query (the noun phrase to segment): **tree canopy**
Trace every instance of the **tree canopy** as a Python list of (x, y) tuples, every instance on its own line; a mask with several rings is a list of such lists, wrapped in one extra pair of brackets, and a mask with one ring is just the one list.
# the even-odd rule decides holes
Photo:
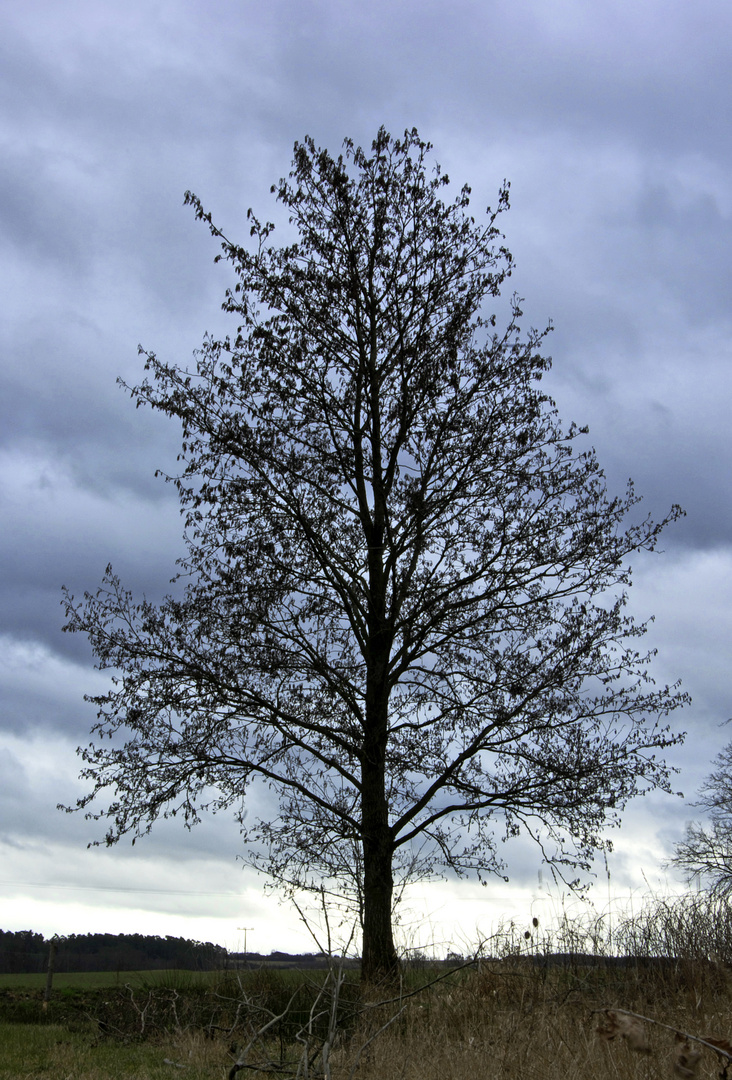
[[(449, 179), (429, 163), (431, 147), (413, 130), (396, 140), (381, 128), (369, 153), (347, 141), (336, 159), (308, 138), (296, 145), (291, 173), (271, 189), (288, 213), (292, 242), (276, 246), (272, 226), (249, 212), (249, 245), (229, 241), (192, 193), (185, 198), (217, 239), (236, 278), (222, 305), (238, 326), (225, 340), (207, 336), (191, 370), (146, 353), (147, 379), (130, 391), (134, 399), (180, 421), (183, 434), (177, 485), (188, 543), (175, 592), (158, 605), (131, 597), (110, 567), (100, 588), (79, 603), (67, 596), (67, 630), (87, 633), (100, 668), (114, 669), (112, 688), (98, 697), (94, 741), (82, 751), (92, 788), (80, 808), (111, 791), (105, 806), (89, 815), (109, 819), (107, 842), (148, 831), (160, 815), (179, 814), (191, 826), (204, 810), (235, 810), (252, 860), (292, 889), (321, 886), (354, 899), (362, 921), (364, 978), (392, 972), (397, 962), (392, 926), (395, 879), (444, 872), (506, 873), (499, 840), (524, 831), (537, 839), (544, 859), (563, 870), (586, 869), (628, 799), (651, 787), (668, 788), (668, 771), (656, 752), (678, 741), (664, 718), (685, 700), (676, 687), (654, 685), (641, 639), (647, 629), (625, 611), (631, 555), (654, 549), (662, 528), (681, 513), (675, 506), (660, 523), (638, 517), (632, 483), (623, 497), (610, 497), (593, 449), (574, 449), (584, 430), (562, 427), (553, 402), (539, 386), (551, 363), (542, 351), (547, 331), (523, 330), (517, 296), (502, 330), (491, 310), (513, 268), (497, 219), (509, 206), (508, 184), (481, 225), (469, 214), (470, 188), (443, 202)], [(257, 782), (275, 792), (279, 809), (257, 821), (248, 816)]]

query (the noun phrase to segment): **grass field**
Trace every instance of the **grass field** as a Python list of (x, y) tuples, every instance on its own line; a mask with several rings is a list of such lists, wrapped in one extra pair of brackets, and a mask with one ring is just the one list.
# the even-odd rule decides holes
[[(659, 1077), (693, 1080), (720, 1075), (720, 1062), (713, 1051), (691, 1043), (680, 1066), (679, 1043), (665, 1025), (693, 1035), (732, 1038), (732, 980), (721, 964), (686, 961), (664, 966), (547, 966), (508, 957), (457, 973), (408, 998), (352, 1010), (358, 996), (355, 983), (342, 986), (343, 1019), (327, 1060), (332, 1080), (358, 1076), (366, 1080), (456, 1080), (491, 1078), (554, 1080), (640, 1080)], [(40, 989), (6, 987), (3, 995), (24, 994), (36, 1009), (36, 1022), (0, 1023), (0, 1079), (69, 1080), (147, 1080), (179, 1074), (194, 1078), (224, 1078), (254, 1031), (290, 998), (293, 986), (302, 985), (309, 1006), (317, 998), (317, 984), (303, 973), (249, 973), (235, 986), (230, 976), (177, 985), (170, 971), (166, 983), (144, 983), (141, 973), (125, 987), (91, 985), (90, 978), (78, 979), (74, 991), (82, 1005), (55, 1023), (53, 1010), (65, 1008), (63, 996), (43, 1015)], [(302, 1055), (302, 1032), (308, 1028), (308, 1008), (301, 1008), (289, 1030), (284, 1022), (254, 1042), (239, 1078), (254, 1070), (261, 1076), (294, 1077)], [(620, 1030), (607, 1039), (613, 1027), (605, 1008), (631, 1009), (660, 1023), (639, 1025), (647, 1046)], [(328, 1018), (319, 1036), (312, 1024), (310, 1076), (317, 1075)], [(237, 1015), (232, 993), (247, 1004)], [(220, 1023), (208, 1031), (204, 1020), (214, 1015)], [(327, 1013), (332, 1000), (326, 995), (321, 1011)], [(293, 1036), (299, 1025), (300, 1042)]]
[[(122, 986), (129, 982), (136, 984), (143, 982), (151, 984), (158, 983), (162, 984), (172, 979), (184, 983), (187, 979), (204, 981), (219, 977), (221, 973), (196, 973), (185, 971), (160, 970), (139, 972), (133, 971), (106, 972), (56, 973), (53, 979), (53, 988), (55, 992), (71, 989), (81, 990), (108, 987)], [(42, 990), (46, 984), (46, 975), (41, 973), (35, 974), (0, 974), (0, 990), (13, 989)]]
[[(258, 970), (235, 973), (156, 972), (58, 976), (49, 1008), (43, 1010), (41, 977), (5, 977), (0, 984), (0, 1080), (149, 1080), (160, 1077), (222, 1078), (248, 1075), (294, 1080), (296, 1076), (337, 1080), (595, 1080), (698, 1080), (727, 1075), (722, 1069), (732, 1056), (732, 916), (727, 905), (702, 909), (697, 901), (687, 910), (663, 906), (624, 929), (627, 951), (590, 962), (584, 951), (558, 950), (567, 938), (526, 941), (508, 936), (503, 952), (445, 976), (444, 966), (418, 967), (395, 990), (361, 990), (352, 971), (337, 973)], [(696, 1039), (715, 1039), (729, 1058)]]
[[(732, 987), (725, 971), (694, 965), (665, 970), (545, 969), (503, 960), (452, 977), (407, 1000), (369, 1009), (343, 1026), (327, 1061), (333, 1080), (359, 1075), (365, 1080), (472, 1080), (480, 1078), (555, 1080), (642, 1080), (659, 1077), (699, 1080), (720, 1074), (720, 1064), (712, 1050), (701, 1048), (680, 1070), (674, 1034), (662, 1026), (642, 1024), (648, 1048), (633, 1050), (633, 1040), (618, 1033), (610, 1040), (597, 1032), (599, 1027), (612, 1030), (603, 1008), (615, 1006), (634, 1010), (684, 1032), (721, 1039), (732, 1037)], [(0, 1023), (0, 1080), (31, 1077), (35, 1080), (147, 1080), (179, 1074), (194, 1078), (226, 1077), (235, 1059), (231, 1044), (243, 1045), (266, 1014), (262, 988), (248, 987), (244, 992), (253, 1010), (232, 1026), (209, 1034), (197, 1023), (186, 1023), (182, 1004), (189, 991), (171, 987), (141, 991), (125, 1025), (120, 1014), (117, 1031), (99, 1021), (104, 996), (86, 984), (86, 1009), (63, 1023)], [(290, 1035), (264, 1034), (247, 1057), (247, 1068), (263, 1076), (294, 1076), (302, 1048)], [(140, 1030), (141, 1013), (157, 993), (177, 994), (179, 1026), (150, 1013), (148, 1030)], [(397, 1019), (367, 1046), (369, 1038), (396, 1015)], [(322, 1040), (311, 1043), (322, 1058)], [(310, 1075), (317, 1075), (317, 1059), (310, 1063)]]
[(131, 1080), (155, 1080), (184, 1072), (168, 1062), (185, 1066), (185, 1076), (194, 1080), (223, 1076), (225, 1060), (219, 1047), (199, 1037), (182, 1038), (122, 1044), (112, 1041), (99, 1041), (91, 1028), (87, 1031), (69, 1031), (67, 1027), (59, 1025), (40, 1026), (17, 1024), (0, 1024), (0, 1080), (46, 1080)]

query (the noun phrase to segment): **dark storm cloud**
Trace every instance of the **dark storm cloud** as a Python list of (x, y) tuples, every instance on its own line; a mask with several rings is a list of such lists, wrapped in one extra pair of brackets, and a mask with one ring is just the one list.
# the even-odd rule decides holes
[[(556, 361), (546, 386), (557, 398), (562, 415), (590, 425), (590, 441), (595, 444), (613, 490), (621, 490), (630, 475), (656, 517), (663, 515), (674, 501), (689, 511), (685, 522), (669, 533), (667, 542), (707, 546), (731, 542), (732, 524), (729, 493), (729, 437), (723, 417), (732, 393), (732, 356), (729, 297), (732, 204), (729, 186), (714, 161), (706, 168), (694, 158), (664, 164), (609, 144), (598, 157), (584, 154), (578, 141), (562, 140), (559, 147), (545, 150), (545, 178), (528, 176), (525, 145), (518, 157), (513, 210), (504, 223), (510, 245), (518, 258), (514, 284), (526, 298), (526, 320), (542, 327), (551, 315), (556, 325), (545, 346)], [(654, 182), (667, 193), (661, 221), (647, 221), (649, 194)], [(564, 159), (569, 175), (563, 176), (559, 160)]]

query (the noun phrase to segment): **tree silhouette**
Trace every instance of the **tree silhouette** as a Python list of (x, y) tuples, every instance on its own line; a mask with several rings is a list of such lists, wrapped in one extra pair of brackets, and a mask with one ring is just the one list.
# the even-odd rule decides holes
[(684, 840), (677, 844), (671, 862), (689, 878), (699, 877), (714, 895), (727, 899), (732, 893), (732, 744), (728, 744), (714, 761), (714, 769), (703, 785), (696, 805), (708, 814), (710, 820), (706, 826), (700, 822), (691, 822), (687, 825)]
[[(581, 429), (562, 430), (553, 402), (538, 387), (551, 362), (541, 354), (545, 333), (521, 330), (518, 298), (501, 333), (484, 307), (497, 297), (513, 265), (496, 220), (508, 207), (507, 184), (483, 226), (469, 216), (469, 188), (443, 203), (448, 178), (427, 164), (431, 148), (414, 130), (395, 141), (382, 128), (368, 153), (349, 142), (336, 160), (309, 139), (295, 146), (293, 170), (271, 190), (289, 213), (293, 243), (275, 246), (272, 226), (249, 213), (251, 244), (244, 248), (226, 239), (192, 193), (185, 197), (218, 240), (238, 279), (222, 305), (239, 323), (231, 339), (206, 338), (191, 371), (145, 355), (150, 378), (130, 391), (135, 399), (181, 421), (183, 432), (179, 494), (188, 543), (176, 593), (158, 606), (133, 600), (109, 567), (103, 585), (80, 605), (67, 595), (67, 629), (87, 633), (100, 667), (117, 670), (113, 687), (97, 698), (96, 742), (82, 751), (92, 789), (79, 808), (111, 788), (111, 802), (91, 817), (110, 819), (107, 842), (148, 831), (160, 814), (180, 814), (190, 826), (203, 810), (235, 809), (253, 860), (289, 888), (324, 887), (355, 899), (363, 923), (362, 973), (369, 981), (393, 972), (398, 962), (391, 930), (395, 880), (440, 872), (505, 873), (497, 842), (525, 830), (539, 842), (544, 859), (561, 868), (585, 868), (628, 798), (668, 782), (667, 770), (654, 754), (678, 739), (660, 720), (685, 700), (675, 687), (656, 688), (649, 676), (650, 653), (637, 650), (645, 629), (624, 612), (631, 554), (653, 548), (666, 521), (622, 524), (637, 502), (631, 484), (624, 498), (610, 498), (593, 451), (572, 453)], [(258, 782), (276, 791), (280, 810), (255, 823), (243, 816)]]

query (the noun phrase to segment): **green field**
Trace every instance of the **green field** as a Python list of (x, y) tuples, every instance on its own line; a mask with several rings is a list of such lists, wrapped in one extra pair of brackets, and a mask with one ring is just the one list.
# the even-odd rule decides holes
[[(176, 971), (161, 970), (155, 971), (86, 972), (78, 973), (56, 973), (53, 979), (53, 989), (56, 991), (64, 989), (83, 989), (122, 986), (129, 982), (137, 984), (143, 982), (151, 984), (162, 983), (173, 978), (184, 982), (188, 977), (200, 980), (210, 979), (220, 973), (195, 973), (187, 971)], [(46, 983), (46, 975), (42, 973), (35, 974), (0, 974), (0, 989), (31, 989), (44, 990)]]
[(0, 1080), (31, 1080), (120, 1080), (156, 1080), (173, 1076), (184, 1070), (171, 1067), (170, 1061), (185, 1066), (184, 1075), (192, 1080), (223, 1076), (227, 1057), (202, 1039), (174, 1040), (122, 1045), (111, 1041), (99, 1042), (91, 1027), (86, 1031), (72, 1031), (61, 1025), (38, 1026), (0, 1023)]

